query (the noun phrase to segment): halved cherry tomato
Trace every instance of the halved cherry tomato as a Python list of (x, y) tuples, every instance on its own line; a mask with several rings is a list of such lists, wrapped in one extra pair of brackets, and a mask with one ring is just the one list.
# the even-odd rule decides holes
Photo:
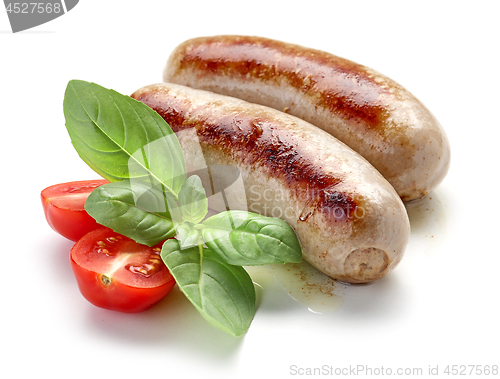
[(160, 300), (169, 293), (175, 284), (174, 279), (160, 257), (161, 244), (151, 247), (140, 244), (107, 228), (102, 227), (87, 234), (77, 242), (71, 250), (71, 265), (82, 295), (91, 303), (102, 308), (129, 313), (144, 311)]
[(84, 209), (84, 205), (87, 198), (92, 191), (99, 186), (109, 182), (105, 180), (88, 180), (57, 184), (46, 188), (41, 193), (42, 204), (48, 224), (57, 232), (63, 236), (75, 242), (89, 232), (101, 227)]

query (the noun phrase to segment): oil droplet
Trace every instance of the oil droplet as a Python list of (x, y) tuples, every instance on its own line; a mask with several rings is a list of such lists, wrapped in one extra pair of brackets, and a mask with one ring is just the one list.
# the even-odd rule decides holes
[(307, 220), (312, 214), (312, 212), (310, 211), (306, 213), (307, 214), (301, 213), (301, 215), (299, 217), (299, 221), (303, 221), (303, 222)]
[(314, 200), (312, 199), (308, 201), (302, 210), (299, 216), (299, 221), (303, 221), (301, 222), (307, 221), (308, 218), (313, 215), (314, 210), (311, 206)]

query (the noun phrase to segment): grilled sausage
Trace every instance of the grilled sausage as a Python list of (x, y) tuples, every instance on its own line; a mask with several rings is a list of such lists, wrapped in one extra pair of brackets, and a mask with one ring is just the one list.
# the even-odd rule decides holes
[(240, 98), (247, 101), (272, 107), (304, 119), (338, 138), (367, 159), (394, 187), (404, 201), (420, 198), (435, 188), (442, 180), (448, 171), (450, 156), (450, 148), (445, 132), (434, 116), (410, 93), (394, 81), (369, 68), (324, 52), (265, 38), (240, 36), (217, 36), (191, 39), (183, 43), (174, 50), (169, 58), (163, 74), (163, 80)]
[[(302, 246), (304, 259), (323, 272), (333, 278), (352, 283), (365, 283), (381, 278), (400, 261), (409, 239), (409, 220), (403, 203), (393, 188), (378, 171), (357, 153), (327, 133), (298, 118), (270, 108), (233, 98), (174, 84), (164, 83), (142, 87), (131, 96), (144, 103), (159, 113), (175, 132), (195, 129), (207, 165), (229, 165), (239, 168), (244, 184), (247, 210), (269, 216), (281, 218), (290, 224), (297, 234)], [(187, 163), (200, 158), (192, 142), (180, 139)]]

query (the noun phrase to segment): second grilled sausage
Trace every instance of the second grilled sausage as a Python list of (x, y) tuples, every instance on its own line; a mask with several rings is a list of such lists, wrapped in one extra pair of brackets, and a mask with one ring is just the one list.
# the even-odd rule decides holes
[(448, 170), (450, 155), (448, 139), (441, 125), (426, 107), (402, 86), (385, 76), (367, 67), (325, 52), (266, 38), (243, 36), (216, 36), (191, 39), (178, 46), (171, 54), (164, 71), (162, 80), (240, 98), (247, 101), (272, 107), (299, 117), (328, 132), (351, 147), (371, 162), (395, 188), (404, 201), (420, 198), (435, 188), (444, 178)]

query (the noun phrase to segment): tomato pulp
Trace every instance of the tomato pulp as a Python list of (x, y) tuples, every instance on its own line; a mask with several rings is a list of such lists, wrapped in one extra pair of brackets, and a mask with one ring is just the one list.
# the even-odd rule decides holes
[(105, 180), (87, 180), (57, 184), (46, 188), (41, 193), (42, 203), (46, 219), (51, 228), (63, 236), (75, 242), (89, 232), (101, 227), (84, 209), (85, 202), (87, 198), (94, 189), (109, 182)]
[(107, 228), (102, 227), (87, 234), (77, 242), (71, 250), (71, 265), (81, 293), (91, 303), (102, 308), (129, 313), (144, 311), (167, 295), (175, 284), (174, 279), (160, 257), (161, 244), (151, 247), (140, 244)]

